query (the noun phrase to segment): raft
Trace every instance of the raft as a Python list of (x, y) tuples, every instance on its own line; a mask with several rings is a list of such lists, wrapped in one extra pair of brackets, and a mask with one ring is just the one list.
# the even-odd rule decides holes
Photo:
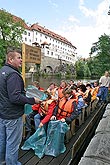
[[(66, 151), (62, 154), (56, 157), (50, 156), (45, 156), (42, 158), (41, 159), (39, 158), (35, 155), (33, 150), (23, 151), (20, 147), (19, 154), (19, 160), (22, 164), (23, 165), (64, 165), (68, 165), (72, 164), (76, 165), (80, 159), (80, 158), (84, 152), (84, 151), (89, 143), (91, 138), (93, 135), (98, 124), (105, 110), (105, 108), (106, 104), (100, 104), (97, 99), (95, 100), (89, 104), (89, 106), (82, 108), (82, 110), (81, 112), (76, 119), (75, 118), (69, 126), (70, 129), (68, 131), (65, 135), (65, 141)], [(22, 141), (21, 146), (23, 145), (24, 141)]]

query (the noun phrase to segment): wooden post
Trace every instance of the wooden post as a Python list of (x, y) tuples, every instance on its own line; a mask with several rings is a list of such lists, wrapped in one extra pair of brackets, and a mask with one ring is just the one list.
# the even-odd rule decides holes
[[(24, 83), (24, 85), (26, 85), (25, 82), (25, 44), (23, 42), (22, 47), (22, 76)], [(23, 116), (23, 138), (24, 140), (26, 135), (25, 126), (25, 113)]]
[(22, 47), (22, 75), (24, 82), (25, 85), (25, 44), (23, 42)]

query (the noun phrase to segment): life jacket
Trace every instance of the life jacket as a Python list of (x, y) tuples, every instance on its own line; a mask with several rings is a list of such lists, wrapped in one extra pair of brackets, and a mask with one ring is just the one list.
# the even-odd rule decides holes
[(92, 101), (96, 99), (99, 89), (99, 86), (98, 86), (94, 88), (93, 88), (91, 92), (92, 97)]
[(49, 103), (50, 105), (53, 101), (54, 100), (50, 99), (46, 101), (43, 101), (41, 105), (40, 106), (41, 110), (40, 108), (42, 114), (45, 115), (47, 115), (48, 111), (48, 109)]
[(65, 95), (61, 92), (65, 89), (63, 88), (58, 88), (58, 98), (59, 100), (63, 98), (64, 96)]
[(73, 103), (75, 100), (76, 99), (72, 99), (66, 100), (66, 98), (62, 98), (59, 103), (58, 108), (57, 118), (59, 119), (60, 118), (65, 118), (70, 116), (73, 111)]

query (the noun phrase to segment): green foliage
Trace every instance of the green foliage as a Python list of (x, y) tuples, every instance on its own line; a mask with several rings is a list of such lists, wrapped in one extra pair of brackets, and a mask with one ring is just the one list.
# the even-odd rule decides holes
[(91, 77), (91, 73), (87, 62), (85, 59), (79, 59), (76, 63), (75, 65), (76, 69), (76, 73), (77, 77), (83, 78), (84, 77)]
[(87, 63), (87, 61), (84, 66), (84, 77), (91, 77), (91, 73)]
[(24, 25), (24, 21), (20, 19), (18, 20), (20, 21), (15, 20), (13, 16), (9, 13), (4, 10), (0, 10), (0, 35), (1, 33), (0, 40), (0, 67), (2, 66), (5, 60), (5, 58), (6, 52), (8, 47), (12, 47), (17, 48), (21, 46), (22, 38), (22, 34), (24, 30), (23, 25)]
[[(92, 75), (100, 77), (106, 70), (110, 70), (110, 66), (109, 62), (110, 58), (110, 36), (109, 36), (105, 34), (103, 35), (101, 35), (101, 38), (100, 36), (98, 42), (94, 43), (92, 49), (91, 47), (90, 60), (89, 59), (88, 64), (91, 74)], [(94, 54), (95, 52), (95, 56), (93, 56)]]

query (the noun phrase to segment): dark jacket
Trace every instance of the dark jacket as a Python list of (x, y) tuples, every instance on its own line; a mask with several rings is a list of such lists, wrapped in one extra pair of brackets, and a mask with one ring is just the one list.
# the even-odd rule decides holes
[(26, 103), (31, 104), (35, 104), (35, 102), (34, 98), (28, 98), (25, 96), (24, 83), (19, 71), (17, 69), (12, 66), (8, 64), (5, 64), (0, 70), (0, 118), (5, 119), (16, 119), (23, 115), (24, 113), (24, 106)]

